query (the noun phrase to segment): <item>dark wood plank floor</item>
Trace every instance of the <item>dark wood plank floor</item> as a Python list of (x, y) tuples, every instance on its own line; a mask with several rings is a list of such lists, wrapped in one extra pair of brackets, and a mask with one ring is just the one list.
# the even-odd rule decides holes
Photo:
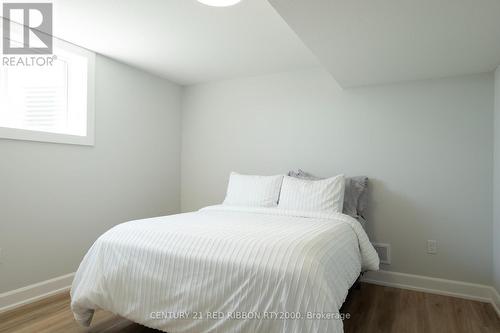
[(491, 304), (413, 291), (377, 286), (369, 284), (363, 284), (361, 290), (353, 290), (346, 301), (342, 309), (343, 313), (350, 313), (351, 319), (344, 321), (344, 329), (346, 333), (372, 333), (383, 332), (418, 333), (422, 332), (429, 333), (473, 333), (477, 332), (486, 333), (500, 333), (500, 319)]
[[(350, 313), (350, 319), (344, 321), (345, 333), (374, 333), (378, 332), (389, 333), (447, 333), (472, 333), (476, 332), (487, 333), (500, 333), (500, 319), (490, 304), (483, 303), (424, 293), (378, 286), (363, 283), (361, 290), (353, 290), (342, 308), (342, 313)], [(0, 315), (0, 333), (16, 332), (21, 333), (75, 333), (90, 332), (99, 333), (103, 332), (110, 333), (120, 332), (127, 333), (144, 333), (159, 332), (130, 322), (105, 311), (97, 311), (92, 323), (92, 327), (87, 329), (79, 327), (73, 319), (69, 306), (69, 294), (61, 294)]]

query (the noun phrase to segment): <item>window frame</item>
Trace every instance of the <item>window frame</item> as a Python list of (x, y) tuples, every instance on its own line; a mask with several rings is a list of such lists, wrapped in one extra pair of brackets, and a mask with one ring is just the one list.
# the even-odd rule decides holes
[(5, 139), (31, 141), (53, 143), (78, 145), (95, 146), (95, 62), (96, 54), (93, 52), (70, 43), (53, 37), (54, 53), (57, 57), (57, 49), (62, 49), (71, 53), (77, 54), (86, 58), (88, 66), (87, 67), (87, 130), (85, 136), (57, 133), (21, 129), (5, 127), (0, 126), (0, 139)]

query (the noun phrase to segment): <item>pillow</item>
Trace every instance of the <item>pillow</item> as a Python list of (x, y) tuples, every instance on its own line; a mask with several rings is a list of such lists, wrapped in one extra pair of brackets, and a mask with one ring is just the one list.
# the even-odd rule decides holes
[(232, 172), (230, 176), (226, 197), (223, 203), (225, 205), (249, 206), (256, 207), (270, 207), (277, 206), (283, 175), (271, 176), (243, 175), (233, 172)]
[[(367, 203), (367, 196), (368, 178), (364, 176), (359, 176), (357, 177), (347, 177), (345, 180), (345, 190), (343, 208), (343, 213), (356, 218), (364, 217), (364, 213)], [(299, 178), (301, 179), (316, 180), (322, 179), (304, 171), (299, 168), (298, 172), (292, 171), (288, 173), (289, 176)]]
[(281, 189), (278, 208), (285, 209), (303, 211), (334, 212), (342, 212), (344, 192), (345, 180), (343, 175), (339, 175), (331, 178), (320, 180), (309, 180), (286, 176), (283, 179), (283, 183)]

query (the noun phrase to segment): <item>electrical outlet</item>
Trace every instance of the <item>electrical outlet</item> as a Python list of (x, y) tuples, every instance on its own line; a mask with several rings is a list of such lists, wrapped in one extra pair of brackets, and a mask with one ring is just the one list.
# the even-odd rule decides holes
[(430, 254), (437, 254), (437, 241), (435, 240), (427, 240), (427, 253)]

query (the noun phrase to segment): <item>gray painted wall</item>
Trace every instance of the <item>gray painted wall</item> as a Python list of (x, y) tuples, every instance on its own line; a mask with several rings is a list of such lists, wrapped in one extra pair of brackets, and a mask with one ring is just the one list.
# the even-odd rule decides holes
[(181, 90), (179, 86), (103, 57), (98, 56), (96, 60), (96, 143), (94, 147), (41, 143), (0, 139), (0, 242), (3, 252), (0, 267), (0, 293), (69, 273), (74, 272), (86, 251), (97, 237), (112, 226), (128, 220), (177, 213), (180, 208), (180, 108)]
[[(284, 173), (293, 168), (301, 168), (321, 176), (330, 176), (341, 172), (350, 175), (367, 175), (371, 178), (370, 210), (368, 232), (373, 241), (386, 242), (392, 244), (392, 265), (384, 269), (491, 285), (492, 269), (492, 249), (493, 109), (493, 74), (488, 74), (340, 91), (326, 71), (315, 69), (186, 87), (183, 99), (182, 132), (182, 176), (181, 195), (182, 211), (188, 211), (223, 201), (230, 170), (253, 174), (269, 174)], [(433, 256), (426, 253), (427, 239), (437, 239), (439, 253)]]
[(495, 117), (494, 126), (495, 130), (494, 139), (494, 156), (495, 160), (494, 165), (494, 206), (493, 247), (493, 257), (494, 285), (500, 294), (500, 67), (498, 67), (495, 73)]

